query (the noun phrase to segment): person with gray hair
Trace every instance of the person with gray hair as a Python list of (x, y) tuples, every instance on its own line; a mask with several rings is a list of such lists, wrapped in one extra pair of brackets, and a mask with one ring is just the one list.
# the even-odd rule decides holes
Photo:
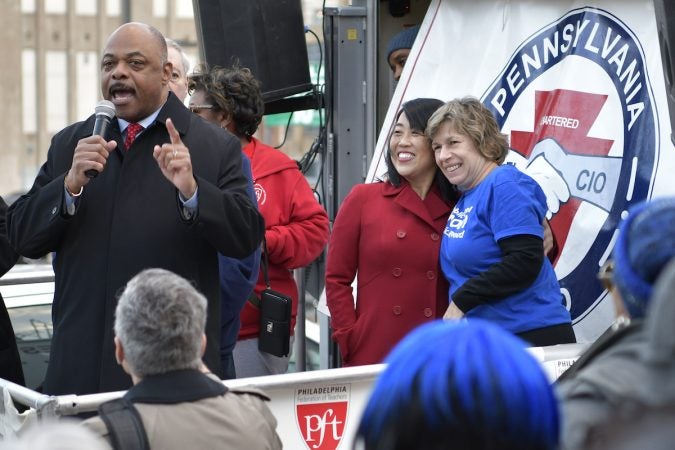
[(170, 38), (165, 38), (168, 54), (168, 60), (172, 65), (171, 75), (169, 81), (169, 87), (180, 100), (183, 102), (188, 92), (188, 80), (187, 75), (190, 69), (190, 63), (182, 47), (174, 40)]
[(202, 367), (201, 358), (205, 346), (206, 300), (192, 285), (183, 278), (161, 269), (145, 270), (132, 279), (127, 285), (116, 308), (115, 337), (116, 359), (131, 376), (140, 378), (186, 369), (198, 370)]
[[(150, 448), (213, 448), (224, 446), (229, 448), (270, 449), (281, 448), (281, 442), (276, 432), (276, 420), (265, 403), (269, 398), (255, 388), (229, 389), (203, 365), (201, 358), (206, 346), (205, 330), (208, 300), (185, 279), (164, 269), (145, 269), (129, 281), (120, 297), (115, 314), (115, 355), (118, 362), (133, 380), (134, 386), (120, 399), (104, 403), (99, 408), (99, 416), (85, 420), (84, 425), (109, 442), (113, 448), (127, 448), (130, 439), (138, 439)], [(138, 434), (120, 432), (117, 426), (123, 420), (135, 423)]]

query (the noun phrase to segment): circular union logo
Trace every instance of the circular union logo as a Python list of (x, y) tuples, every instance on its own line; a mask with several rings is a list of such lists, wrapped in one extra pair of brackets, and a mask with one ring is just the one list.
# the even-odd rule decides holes
[(642, 47), (633, 32), (615, 16), (596, 8), (587, 7), (573, 10), (528, 38), (513, 54), (498, 77), (482, 97), (482, 101), (494, 114), (503, 132), (510, 136), (511, 150), (507, 162), (515, 165), (538, 181), (547, 196), (550, 223), (561, 251), (555, 263), (556, 274), (574, 321), (582, 320), (607, 295), (594, 276), (612, 251), (618, 223), (630, 205), (650, 197), (659, 151), (658, 120)]

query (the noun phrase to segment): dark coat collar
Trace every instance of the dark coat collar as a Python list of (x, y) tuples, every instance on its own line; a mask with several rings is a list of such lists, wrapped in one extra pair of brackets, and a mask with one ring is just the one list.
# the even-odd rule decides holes
[(192, 402), (203, 399), (222, 395), (228, 391), (223, 384), (196, 370), (188, 369), (173, 371), (168, 373), (146, 377), (126, 392), (124, 398), (133, 403), (172, 404), (184, 402)]
[(190, 126), (190, 122), (193, 113), (170, 91), (167, 100), (157, 116), (156, 121), (165, 125), (167, 119), (171, 119), (174, 125), (179, 132), (181, 136), (187, 133)]

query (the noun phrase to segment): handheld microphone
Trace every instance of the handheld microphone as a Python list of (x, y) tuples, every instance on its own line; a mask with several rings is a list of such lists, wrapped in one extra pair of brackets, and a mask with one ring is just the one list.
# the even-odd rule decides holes
[[(92, 135), (104, 136), (107, 128), (112, 119), (115, 115), (115, 107), (113, 103), (107, 100), (102, 100), (97, 105), (95, 109), (95, 115), (96, 115), (94, 127)], [(85, 170), (85, 175), (90, 178), (94, 178), (100, 173), (94, 169)]]

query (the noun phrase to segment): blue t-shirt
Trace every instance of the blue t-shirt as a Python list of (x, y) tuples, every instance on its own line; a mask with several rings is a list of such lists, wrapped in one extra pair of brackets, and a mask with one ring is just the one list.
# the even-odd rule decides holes
[[(546, 198), (540, 186), (530, 177), (511, 165), (502, 165), (492, 170), (485, 179), (473, 188), (463, 193), (450, 216), (445, 228), (442, 242), (440, 259), (443, 272), (450, 284), (449, 297), (468, 280), (479, 275), (501, 259), (501, 252), (497, 242), (501, 239), (517, 235), (532, 235), (543, 238), (542, 222), (546, 212)], [(544, 257), (544, 262), (537, 278), (532, 285), (525, 290), (505, 298), (470, 309), (466, 314), (467, 318), (477, 317), (496, 322), (511, 333), (519, 333), (544, 327), (570, 322), (570, 315), (562, 303), (562, 297), (556, 275), (548, 259)]]

